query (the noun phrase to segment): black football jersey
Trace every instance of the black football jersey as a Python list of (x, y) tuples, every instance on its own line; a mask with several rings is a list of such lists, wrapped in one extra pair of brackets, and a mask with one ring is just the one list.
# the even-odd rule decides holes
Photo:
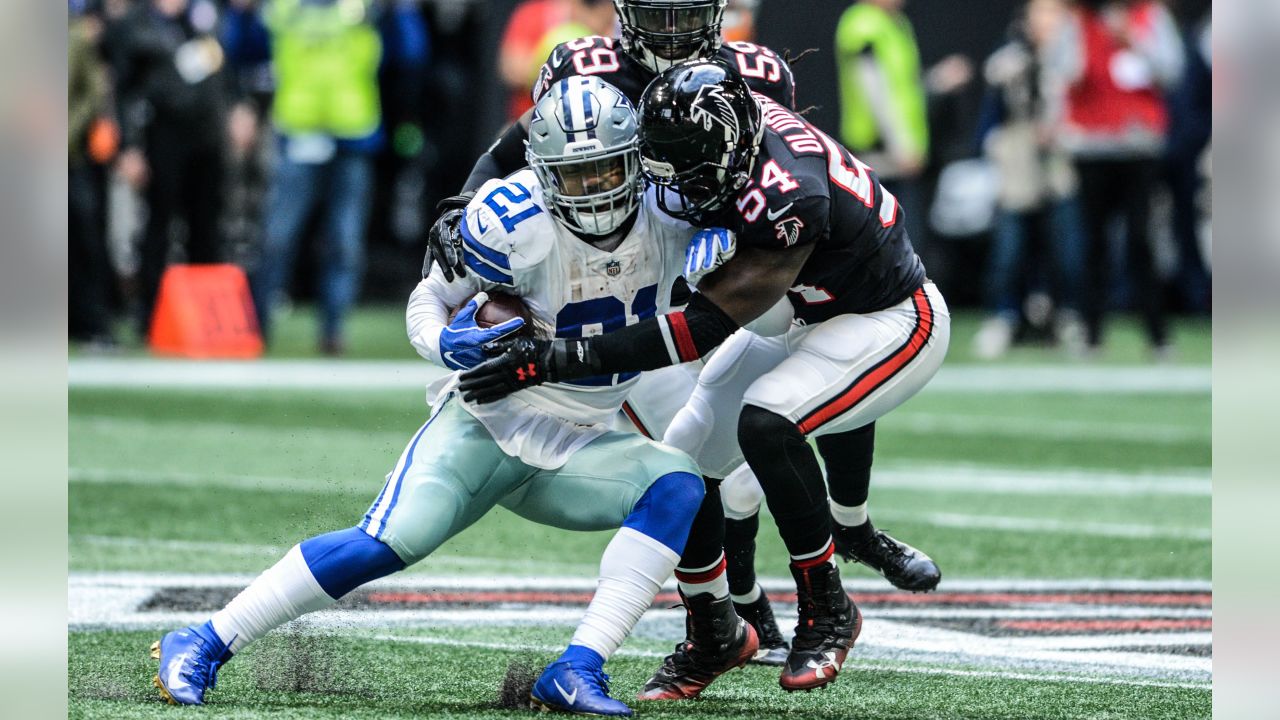
[[(537, 102), (553, 84), (565, 78), (580, 75), (594, 75), (617, 88), (635, 105), (655, 75), (625, 52), (617, 39), (598, 36), (589, 36), (559, 44), (554, 48), (541, 70), (532, 92), (533, 102)], [(740, 72), (753, 91), (760, 93), (789, 108), (795, 106), (795, 87), (793, 74), (786, 61), (769, 48), (745, 42), (730, 42), (722, 45), (716, 56)]]
[(925, 281), (925, 271), (908, 238), (903, 221), (903, 211), (895, 197), (884, 190), (874, 172), (837, 143), (789, 109), (757, 94), (764, 113), (765, 131), (751, 180), (739, 194), (734, 208), (727, 209), (728, 223), (737, 232), (739, 246), (779, 249), (802, 244), (816, 245), (788, 294), (798, 319), (816, 323), (840, 314), (876, 312), (901, 302)]

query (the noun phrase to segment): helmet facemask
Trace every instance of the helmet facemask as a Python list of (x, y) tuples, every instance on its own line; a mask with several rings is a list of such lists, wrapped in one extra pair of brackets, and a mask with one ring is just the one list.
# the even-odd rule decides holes
[(636, 60), (652, 72), (658, 73), (686, 60), (711, 57), (721, 46), (721, 29), (726, 0), (614, 0), (621, 25), (621, 42), (624, 49)]
[(531, 121), (526, 160), (538, 177), (547, 207), (562, 225), (579, 235), (602, 237), (611, 235), (625, 224), (636, 211), (642, 194), (643, 179), (641, 174), (635, 111), (630, 102), (620, 91), (597, 78), (576, 76), (556, 82), (536, 105)]
[(637, 208), (643, 181), (640, 174), (638, 146), (634, 140), (625, 146), (608, 150), (591, 147), (592, 141), (567, 145), (563, 155), (548, 157), (529, 156), (530, 165), (537, 174), (549, 207), (554, 215), (568, 228), (578, 233), (593, 236), (607, 236), (622, 226)]

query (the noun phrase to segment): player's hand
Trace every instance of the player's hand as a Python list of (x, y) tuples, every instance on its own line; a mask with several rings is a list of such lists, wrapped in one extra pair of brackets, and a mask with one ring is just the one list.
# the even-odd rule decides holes
[(524, 337), (519, 337), (509, 340), (486, 344), (483, 349), (490, 359), (462, 373), (459, 388), (465, 401), (480, 404), (494, 402), (519, 390), (557, 380), (554, 365), (554, 348), (556, 341)]
[(447, 282), (452, 282), (455, 276), (460, 277), (466, 276), (463, 242), (459, 227), (463, 219), (465, 208), (475, 193), (464, 193), (441, 200), (436, 207), (441, 213), (430, 229), (428, 235), (428, 249), (422, 266), (422, 275), (424, 279), (429, 276), (433, 263), (439, 264)]
[(489, 328), (479, 327), (475, 319), (476, 314), (481, 306), (488, 301), (487, 293), (481, 292), (471, 299), (457, 314), (451, 323), (440, 332), (439, 345), (441, 357), (447, 367), (454, 370), (464, 370), (477, 366), (487, 359), (482, 346), (501, 340), (518, 331), (524, 326), (524, 319), (517, 317)]
[(710, 228), (701, 230), (695, 234), (686, 250), (685, 266), (683, 275), (690, 284), (695, 284), (703, 277), (717, 269), (733, 257), (736, 252), (736, 236), (730, 231), (723, 228)]

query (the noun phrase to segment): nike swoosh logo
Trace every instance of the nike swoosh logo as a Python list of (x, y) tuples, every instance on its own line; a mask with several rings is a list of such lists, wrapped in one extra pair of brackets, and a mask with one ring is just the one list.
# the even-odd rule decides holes
[(774, 221), (791, 209), (795, 202), (793, 202), (776, 211), (769, 211), (766, 213), (769, 221)]
[(571, 707), (574, 703), (579, 690), (576, 689), (571, 693), (566, 692), (556, 679), (552, 681), (558, 691)]
[(183, 680), (180, 674), (183, 665), (187, 659), (187, 654), (182, 654), (175, 659), (171, 666), (171, 670), (166, 680), (166, 686), (171, 691), (189, 687), (190, 684)]

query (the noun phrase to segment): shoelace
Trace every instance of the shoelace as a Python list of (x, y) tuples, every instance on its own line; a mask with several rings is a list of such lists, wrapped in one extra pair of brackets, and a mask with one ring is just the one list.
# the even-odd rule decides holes
[(892, 563), (897, 567), (901, 567), (905, 566), (907, 559), (907, 553), (903, 547), (890, 539), (884, 532), (878, 531), (871, 541), (882, 550), (882, 554)]
[(609, 685), (610, 677), (600, 669), (577, 668), (580, 675), (602, 693), (607, 696), (609, 695)]

